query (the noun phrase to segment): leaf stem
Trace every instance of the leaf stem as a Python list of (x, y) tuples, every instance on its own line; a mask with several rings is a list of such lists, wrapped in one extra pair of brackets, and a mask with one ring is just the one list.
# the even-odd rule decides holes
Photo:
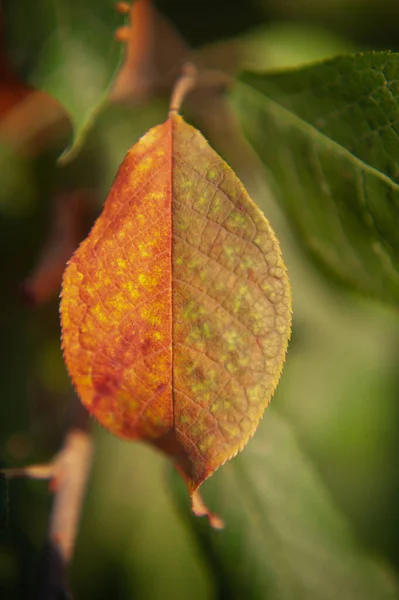
[(188, 93), (194, 89), (197, 84), (198, 78), (198, 68), (192, 63), (190, 62), (183, 65), (181, 76), (177, 80), (172, 92), (169, 110), (169, 114), (179, 112), (183, 102)]

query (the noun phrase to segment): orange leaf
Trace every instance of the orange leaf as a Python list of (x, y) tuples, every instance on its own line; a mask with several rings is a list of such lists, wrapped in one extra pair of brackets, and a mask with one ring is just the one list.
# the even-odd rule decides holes
[(83, 403), (102, 425), (121, 438), (146, 440), (170, 455), (185, 479), (197, 514), (208, 514), (214, 525), (219, 524), (194, 493), (204, 480), (242, 449), (254, 433), (265, 408), (275, 390), (283, 365), (291, 326), (291, 291), (277, 240), (268, 222), (228, 165), (212, 150), (200, 133), (172, 110), (167, 121), (151, 130), (129, 151), (120, 168), (102, 212), (89, 235), (71, 259), (64, 275), (61, 310), (64, 356), (69, 371)]

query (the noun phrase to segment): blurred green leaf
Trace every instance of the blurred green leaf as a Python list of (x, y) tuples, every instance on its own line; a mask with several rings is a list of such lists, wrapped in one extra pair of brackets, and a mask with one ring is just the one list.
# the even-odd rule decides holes
[(135, 108), (104, 102), (91, 127), (87, 130), (78, 147), (63, 155), (65, 160), (59, 173), (59, 181), (61, 186), (68, 189), (72, 185), (76, 188), (89, 188), (96, 193), (98, 200), (98, 206), (102, 206), (112, 184), (122, 160), (128, 151), (147, 130), (163, 121), (168, 110), (168, 105), (161, 101), (146, 104), (139, 108)]
[(213, 532), (208, 524), (189, 515), (187, 492), (177, 476), (173, 478), (173, 487), (178, 504), (192, 525), (194, 532), (212, 567), (219, 586), (219, 597), (271, 600), (336, 600), (385, 600), (397, 598), (398, 589), (390, 574), (384, 567), (365, 555), (356, 544), (346, 523), (333, 504), (320, 480), (301, 452), (290, 429), (270, 408), (256, 435), (244, 452), (224, 467), (205, 485), (207, 504), (225, 519), (226, 525), (224, 532)]
[(353, 45), (346, 39), (334, 34), (330, 31), (317, 25), (300, 22), (274, 22), (257, 28), (239, 38), (238, 41), (243, 60), (245, 70), (280, 69), (297, 66), (312, 61), (321, 60), (339, 53), (348, 53), (354, 50)]
[(11, 2), (6, 3), (6, 18), (9, 47), (16, 63), (20, 63), (20, 68), (25, 71), (28, 82), (54, 96), (66, 107), (73, 122), (76, 139), (90, 123), (102, 102), (121, 58), (122, 48), (115, 38), (115, 31), (122, 23), (122, 18), (115, 9), (115, 3), (107, 0), (70, 0), (66, 2), (62, 0), (22, 0), (17, 3)]
[(320, 264), (359, 291), (396, 304), (399, 298), (399, 212), (399, 53), (366, 53), (339, 57), (299, 69), (267, 74), (243, 73), (241, 82), (234, 87), (233, 98), (246, 134), (274, 180), (278, 195), (300, 238)]

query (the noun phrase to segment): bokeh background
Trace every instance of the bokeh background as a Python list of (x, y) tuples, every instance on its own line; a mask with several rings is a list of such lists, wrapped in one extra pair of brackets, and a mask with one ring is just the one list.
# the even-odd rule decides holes
[[(297, 450), (307, 461), (337, 513), (348, 523), (360, 552), (370, 555), (396, 578), (399, 571), (399, 435), (399, 378), (398, 374), (399, 320), (396, 310), (347, 292), (318, 271), (302, 252), (270, 190), (267, 176), (253, 159), (233, 166), (267, 215), (279, 237), (292, 282), (294, 301), (294, 328), (286, 366), (278, 390), (263, 420), (278, 419), (295, 437)], [(53, 222), (53, 198), (61, 188), (72, 190), (86, 186), (95, 191), (91, 217), (98, 212), (124, 153), (149, 127), (165, 119), (167, 102), (158, 97), (133, 108), (112, 108), (99, 116), (87, 137), (80, 158), (61, 174), (54, 161), (66, 143), (62, 135), (42, 152), (20, 159), (2, 145), (0, 180), (0, 459), (3, 466), (16, 466), (49, 459), (60, 446), (73, 395), (60, 352), (57, 296), (35, 307), (28, 304), (20, 288), (34, 268)], [(225, 582), (226, 575), (218, 579), (215, 557), (204, 549), (176, 496), (166, 460), (144, 445), (123, 443), (93, 424), (96, 440), (96, 456), (69, 580), (77, 598), (103, 600), (213, 599), (241, 597)], [(247, 65), (265, 69), (291, 66), (352, 50), (375, 49), (399, 50), (399, 2), (375, 0), (267, 0), (205, 1), (159, 0), (156, 4), (195, 49), (210, 43), (210, 53), (242, 56)], [(22, 480), (0, 482), (0, 597), (5, 600), (30, 597), (42, 546), (45, 540), (52, 499), (45, 483)], [(15, 70), (27, 82), (43, 61), (45, 24), (36, 21), (48, 8), (34, 13), (33, 3), (11, 0), (5, 3), (5, 38)], [(73, 45), (68, 56), (54, 56), (54, 68), (62, 69), (62, 61), (73, 61)], [(90, 86), (90, 73), (82, 72), (81, 87)], [(279, 455), (279, 439), (271, 439), (274, 454)], [(97, 62), (107, 61), (106, 52), (98, 52)], [(222, 471), (213, 478), (222, 483)], [(98, 0), (98, 7), (113, 3)], [(62, 6), (55, 0), (46, 5)], [(340, 597), (338, 588), (331, 597)]]

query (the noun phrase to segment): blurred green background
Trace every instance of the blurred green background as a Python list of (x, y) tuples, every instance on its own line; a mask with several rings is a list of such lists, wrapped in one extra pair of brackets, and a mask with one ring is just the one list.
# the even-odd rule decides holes
[[(310, 468), (329, 503), (347, 524), (361, 554), (371, 555), (387, 577), (397, 578), (399, 569), (399, 434), (399, 380), (397, 362), (399, 346), (399, 320), (396, 311), (350, 294), (320, 274), (301, 251), (270, 191), (266, 175), (252, 158), (245, 165), (233, 164), (255, 200), (266, 213), (278, 235), (291, 278), (294, 300), (294, 327), (285, 370), (273, 402), (263, 417), (283, 424), (296, 441), (296, 450)], [(60, 444), (73, 395), (60, 352), (57, 298), (33, 309), (25, 304), (17, 291), (36, 263), (51, 222), (51, 198), (60, 188), (74, 190), (86, 185), (96, 192), (98, 212), (124, 153), (151, 126), (165, 120), (167, 103), (160, 97), (132, 108), (108, 108), (97, 117), (79, 156), (62, 171), (54, 162), (65, 142), (34, 157), (19, 158), (5, 145), (2, 149), (0, 181), (1, 356), (0, 365), (0, 457), (3, 466), (14, 466), (49, 459)], [(93, 424), (97, 443), (96, 457), (70, 577), (76, 599), (161, 599), (270, 598), (315, 598), (305, 587), (282, 594), (254, 591), (241, 572), (241, 585), (235, 590), (229, 585), (228, 568), (221, 569), (217, 551), (188, 516), (169, 477), (169, 463), (144, 445), (123, 443)], [(376, 0), (289, 0), (195, 1), (159, 0), (157, 5), (194, 48), (207, 44), (240, 52), (247, 65), (262, 68), (284, 67), (357, 49), (399, 49), (399, 3)], [(52, 498), (45, 483), (19, 480), (0, 484), (0, 599), (30, 598), (41, 549), (45, 539)], [(67, 2), (29, 2), (14, 0), (5, 3), (6, 37), (13, 65), (26, 80), (47, 84), (57, 69), (81, 67), (82, 54), (73, 54), (74, 38), (72, 34), (68, 55), (59, 52), (50, 68), (45, 67), (54, 38), (46, 35), (50, 25), (57, 38), (57, 22), (53, 8), (68, 10)], [(94, 12), (100, 34), (109, 35), (110, 23), (100, 21), (113, 2), (80, 0), (81, 7)], [(211, 505), (234, 467), (228, 465), (203, 486)], [(98, 73), (108, 69), (109, 53), (97, 51)], [(79, 91), (90, 84), (90, 73), (80, 71)], [(275, 515), (284, 503), (301, 503), (294, 497), (276, 499)], [(274, 454), (279, 457), (279, 437), (270, 437)], [(244, 452), (250, 453), (257, 436), (267, 436), (267, 423)], [(240, 490), (227, 501), (241, 505)], [(328, 597), (341, 598), (338, 586)], [(295, 479), (288, 462), (285, 476)], [(355, 590), (349, 598), (365, 598)], [(258, 553), (275, 551), (267, 545)]]

